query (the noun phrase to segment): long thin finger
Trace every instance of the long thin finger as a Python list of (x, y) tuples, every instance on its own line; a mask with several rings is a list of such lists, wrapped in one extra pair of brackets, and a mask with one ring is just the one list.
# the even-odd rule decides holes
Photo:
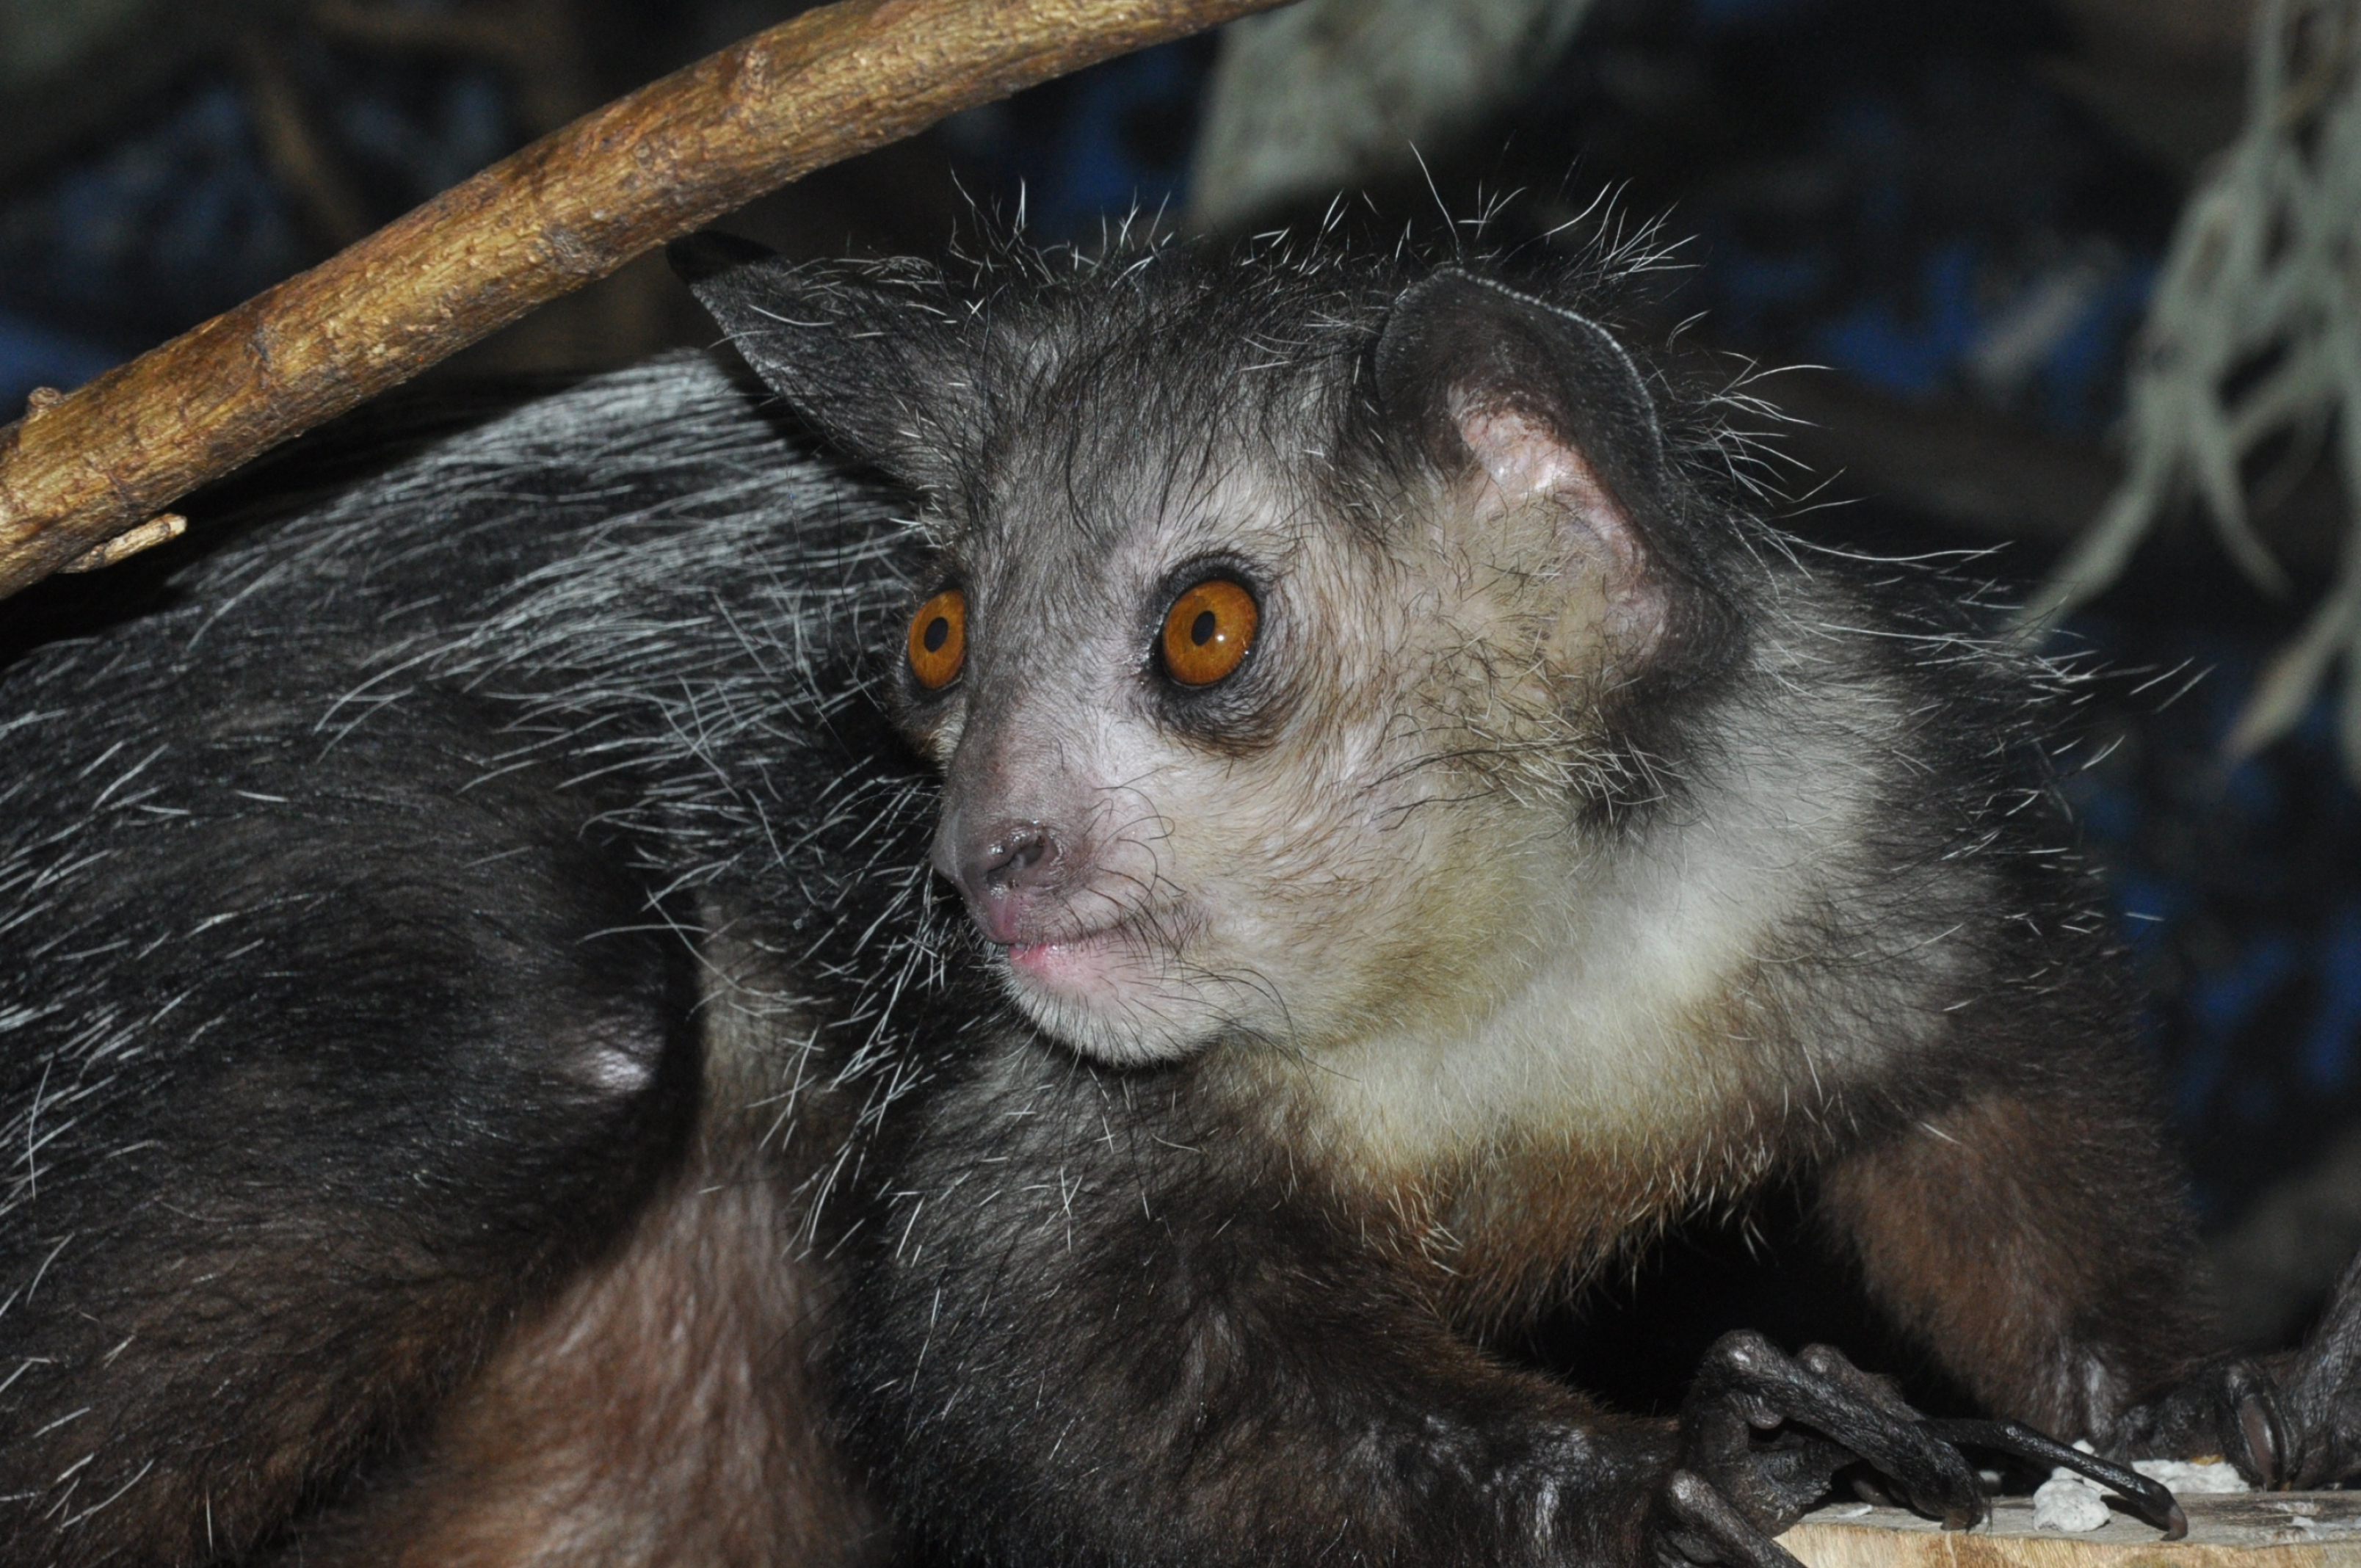
[(1914, 1424), (1920, 1420), (1919, 1413), (1902, 1398), (1899, 1388), (1891, 1379), (1862, 1370), (1835, 1346), (1815, 1343), (1798, 1352), (1795, 1360), (1808, 1371), (1852, 1393), (1869, 1404), (1898, 1419)]

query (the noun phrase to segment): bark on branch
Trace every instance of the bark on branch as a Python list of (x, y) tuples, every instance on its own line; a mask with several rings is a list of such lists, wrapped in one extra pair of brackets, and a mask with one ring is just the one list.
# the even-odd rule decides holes
[(843, 0), (755, 36), (575, 121), (301, 275), (0, 429), (0, 596), (14, 592), (148, 521), (192, 489), (425, 368), (548, 301), (813, 170), (914, 133), (947, 115), (1107, 58), (1266, 8), (1275, 0)]

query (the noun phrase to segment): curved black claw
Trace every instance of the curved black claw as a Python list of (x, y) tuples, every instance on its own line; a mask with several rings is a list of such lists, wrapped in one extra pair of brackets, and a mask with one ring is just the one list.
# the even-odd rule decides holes
[(2069, 1468), (2118, 1495), (2144, 1519), (2163, 1530), (2166, 1541), (2182, 1540), (2189, 1527), (2185, 1513), (2169, 1488), (2125, 1465), (2077, 1449), (2013, 1420), (1930, 1420), (1919, 1423), (1928, 1435), (1951, 1445), (2003, 1452), (2045, 1466)]

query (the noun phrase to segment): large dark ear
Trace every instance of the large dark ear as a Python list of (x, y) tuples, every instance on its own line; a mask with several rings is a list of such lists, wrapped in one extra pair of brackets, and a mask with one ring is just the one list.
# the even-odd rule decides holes
[(794, 265), (755, 243), (708, 230), (669, 245), (666, 258), (755, 373), (808, 425), (848, 454), (926, 493), (944, 495), (956, 480), (957, 458), (972, 424), (973, 377), (966, 364), (966, 344), (939, 277), (917, 268), (854, 274), (840, 267)]
[(1463, 415), (1469, 407), (1516, 411), (1546, 425), (1589, 466), (1611, 493), (1627, 507), (1653, 508), (1664, 477), (1664, 442), (1654, 402), (1638, 363), (1607, 327), (1578, 313), (1456, 269), (1444, 269), (1404, 291), (1388, 318), (1376, 352), (1378, 389), (1387, 414), (1444, 472), (1482, 455), (1467, 443)]
[[(1462, 521), (1477, 529), (1533, 514), (1537, 504), (1565, 525), (1556, 532), (1506, 527), (1488, 543), (1518, 554), (1503, 564), (1529, 576), (1553, 579), (1587, 573), (1607, 596), (1608, 629), (1624, 656), (1645, 657), (1663, 637), (1675, 587), (1660, 543), (1649, 535), (1665, 509), (1666, 454), (1654, 401), (1638, 363), (1604, 326), (1576, 313), (1456, 269), (1444, 269), (1404, 291), (1389, 313), (1376, 346), (1375, 369), (1379, 400), (1388, 427), (1462, 497)], [(1535, 551), (1555, 551), (1553, 559), (1530, 558)]]

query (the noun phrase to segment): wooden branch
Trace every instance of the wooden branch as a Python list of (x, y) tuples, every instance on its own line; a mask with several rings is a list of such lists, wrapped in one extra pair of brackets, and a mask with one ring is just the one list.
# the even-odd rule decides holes
[(843, 0), (767, 30), (588, 115), (479, 174), (307, 272), (0, 429), (0, 596), (16, 591), (148, 521), (192, 489), (425, 368), (554, 298), (809, 170), (914, 133), (947, 115), (1105, 59), (1263, 9), (1275, 0)]

